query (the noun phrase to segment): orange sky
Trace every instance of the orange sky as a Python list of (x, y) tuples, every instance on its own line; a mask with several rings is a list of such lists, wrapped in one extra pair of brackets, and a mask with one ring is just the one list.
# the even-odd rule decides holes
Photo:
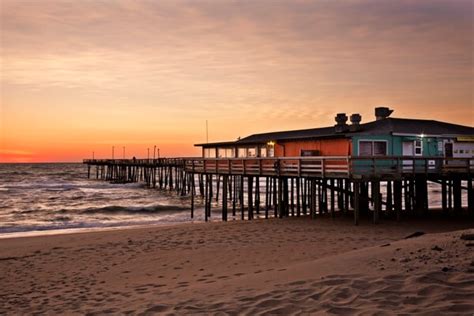
[(121, 157), (123, 145), (127, 156), (147, 157), (147, 148), (157, 145), (165, 156), (199, 155), (194, 143), (205, 141), (205, 120), (209, 121), (209, 141), (231, 140), (257, 132), (333, 125), (336, 112), (361, 113), (364, 121), (373, 120), (373, 108), (381, 104), (395, 109), (393, 116), (435, 119), (474, 126), (473, 94), (473, 1), (379, 1), (302, 1), (96, 1), (0, 0), (1, 27), (0, 130), (0, 161), (78, 161), (91, 156), (93, 150), (97, 158), (111, 157), (111, 146), (116, 146), (116, 157)]

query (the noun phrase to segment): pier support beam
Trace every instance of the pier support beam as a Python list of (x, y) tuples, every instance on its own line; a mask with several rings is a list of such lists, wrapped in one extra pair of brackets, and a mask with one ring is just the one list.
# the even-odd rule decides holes
[(461, 183), (461, 179), (459, 178), (454, 178), (452, 182), (453, 184), (453, 197), (454, 211), (460, 213), (462, 210), (462, 198)]
[(354, 224), (357, 225), (359, 224), (360, 203), (360, 184), (359, 182), (355, 182), (353, 183), (354, 205)]
[(252, 220), (253, 218), (253, 177), (249, 176), (248, 179), (247, 191), (248, 191), (247, 195), (248, 199), (248, 220)]
[(474, 195), (473, 184), (473, 180), (470, 176), (467, 180), (468, 200), (468, 211), (471, 216), (474, 216)]
[(443, 213), (447, 213), (448, 212), (447, 189), (446, 181), (447, 180), (443, 179), (441, 181), (441, 193), (442, 207)]
[(228, 177), (229, 176), (225, 175), (223, 177), (223, 183), (222, 202), (222, 219), (223, 221), (227, 221), (228, 217), (227, 215), (228, 209), (227, 201), (228, 197)]
[(373, 221), (374, 224), (377, 224), (379, 222), (379, 218), (382, 204), (380, 190), (380, 181), (373, 181), (372, 184), (372, 192), (374, 204)]

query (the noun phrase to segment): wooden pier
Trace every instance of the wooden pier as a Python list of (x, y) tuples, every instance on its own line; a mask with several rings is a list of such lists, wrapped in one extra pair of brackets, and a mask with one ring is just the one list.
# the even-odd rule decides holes
[[(212, 202), (219, 202), (222, 212), (222, 220), (227, 221), (230, 210), (234, 218), (239, 214), (241, 219), (252, 219), (257, 216), (267, 218), (271, 216), (280, 217), (309, 215), (314, 218), (321, 214), (330, 214), (334, 218), (338, 212), (344, 214), (352, 212), (356, 226), (361, 215), (371, 216), (376, 224), (382, 215), (400, 219), (403, 214), (428, 215), (428, 181), (441, 184), (441, 192), (442, 209), (446, 214), (464, 212), (462, 202), (462, 192), (467, 190), (467, 212), (474, 217), (474, 195), (473, 188), (474, 160), (465, 158), (362, 157), (352, 157), (348, 156), (323, 157), (242, 158), (221, 158), (215, 159), (205, 158), (184, 158), (83, 160), (88, 168), (88, 176), (116, 183), (137, 182), (144, 182), (148, 187), (175, 190), (178, 194), (191, 196), (191, 216), (193, 218), (197, 195), (204, 205), (204, 215), (206, 222), (211, 215)], [(468, 185), (462, 185), (464, 180)]]

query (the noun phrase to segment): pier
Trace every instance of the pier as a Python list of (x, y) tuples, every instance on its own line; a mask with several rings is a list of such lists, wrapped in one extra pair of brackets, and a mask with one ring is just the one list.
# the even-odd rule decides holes
[[(142, 182), (148, 187), (171, 190), (175, 190), (177, 194), (190, 197), (191, 218), (194, 217), (196, 199), (198, 195), (204, 205), (204, 215), (206, 222), (211, 215), (212, 202), (219, 202), (223, 221), (227, 221), (230, 213), (235, 217), (251, 220), (256, 217), (281, 217), (309, 215), (313, 219), (322, 214), (330, 214), (333, 218), (338, 214), (353, 213), (354, 224), (358, 225), (361, 216), (371, 217), (376, 224), (382, 216), (399, 219), (405, 214), (420, 216), (429, 216), (429, 204), (428, 181), (441, 185), (442, 211), (446, 214), (455, 214), (466, 213), (474, 217), (474, 197), (473, 186), (474, 160), (469, 158), (405, 157), (386, 156), (382, 157), (325, 156), (319, 157), (238, 158), (171, 158), (149, 159), (85, 159), (88, 177), (108, 181), (113, 183)], [(463, 208), (462, 192), (467, 191), (467, 205)]]

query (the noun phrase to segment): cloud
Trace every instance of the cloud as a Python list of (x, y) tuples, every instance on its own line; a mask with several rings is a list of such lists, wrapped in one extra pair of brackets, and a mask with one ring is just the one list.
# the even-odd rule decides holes
[[(456, 107), (462, 113), (472, 113), (472, 1), (423, 1), (413, 0), (391, 1), (367, 0), (335, 1), (324, 0), (316, 1), (183, 1), (117, 1), (27, 0), (23, 1), (3, 0), (1, 4), (1, 77), (3, 110), (9, 118), (19, 117), (20, 109), (40, 116), (51, 125), (62, 124), (89, 126), (99, 122), (107, 128), (121, 130), (130, 128), (130, 121), (154, 122), (166, 128), (166, 134), (179, 133), (179, 125), (191, 130), (206, 118), (222, 122), (223, 128), (231, 122), (240, 122), (233, 133), (257, 132), (259, 126), (277, 129), (318, 126), (332, 123), (334, 112), (351, 111), (371, 114), (374, 105), (387, 103), (405, 116), (433, 113), (442, 118), (451, 115), (445, 106)], [(113, 120), (103, 119), (108, 110)], [(454, 119), (464, 119), (459, 113)]]

